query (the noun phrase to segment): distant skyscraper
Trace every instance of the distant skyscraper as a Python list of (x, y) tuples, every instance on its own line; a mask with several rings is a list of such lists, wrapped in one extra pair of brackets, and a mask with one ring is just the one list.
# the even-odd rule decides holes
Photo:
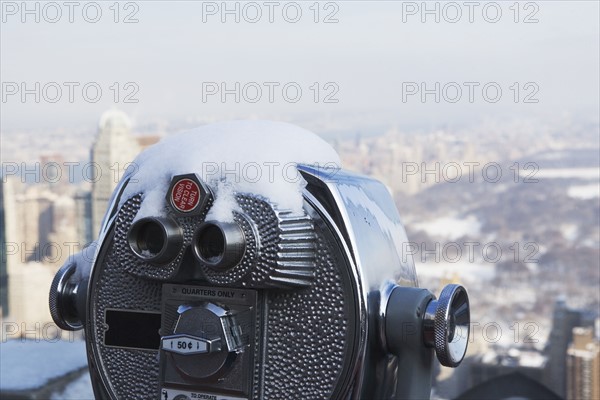
[(88, 244), (95, 239), (94, 237), (92, 225), (92, 209), (91, 192), (82, 190), (75, 193), (74, 198), (75, 202), (76, 222), (77, 237), (81, 248)]
[[(2, 203), (0, 207), (3, 211), (3, 238), (2, 243), (5, 247), (6, 252), (3, 256), (1, 263), (5, 264), (8, 281), (8, 291), (3, 293), (3, 320), (16, 323), (28, 330), (33, 329), (39, 331), (45, 322), (51, 321), (47, 305), (47, 289), (51, 283), (54, 272), (49, 266), (36, 262), (27, 262), (27, 258), (36, 258), (39, 245), (30, 240), (22, 234), (30, 234), (34, 236), (33, 241), (39, 240), (40, 230), (39, 223), (30, 223), (40, 219), (39, 211), (47, 212), (48, 209), (39, 206), (40, 193), (36, 191), (30, 191), (29, 195), (17, 194), (19, 181), (10, 178), (2, 181)], [(42, 203), (47, 202), (44, 197)]]
[[(2, 241), (2, 251), (4, 252), (2, 256), (2, 263), (5, 270), (6, 276), (10, 276), (20, 258), (20, 250), (21, 245), (16, 222), (17, 218), (16, 207), (16, 203), (14, 190), (15, 178), (11, 177), (2, 180), (2, 196), (0, 196), (2, 203), (1, 207), (2, 211), (2, 227), (1, 232), (3, 236)], [(6, 316), (9, 312), (4, 310), (2, 315)], [(10, 306), (10, 294), (8, 294), (8, 302)], [(10, 286), (8, 286), (8, 292), (10, 292)], [(4, 309), (5, 303), (2, 304)]]
[(8, 282), (6, 245), (4, 201), (4, 178), (0, 182), (0, 318), (8, 314)]
[(41, 170), (43, 171), (43, 177), (42, 181), (47, 188), (56, 193), (62, 193), (68, 184), (69, 179), (63, 176), (61, 169), (65, 164), (65, 160), (61, 154), (45, 154), (40, 157)]
[(589, 400), (594, 399), (600, 399), (600, 346), (598, 342), (594, 337), (592, 328), (587, 328), (577, 327), (573, 329), (573, 341), (567, 352), (567, 399)]
[(58, 195), (39, 185), (35, 185), (24, 188), (22, 186), (23, 191), (14, 195), (14, 206), (13, 215), (18, 222), (14, 230), (12, 240), (19, 245), (18, 262), (22, 263), (31, 262), (43, 262), (54, 245), (51, 241), (51, 234), (54, 229), (55, 222), (53, 205)]
[(89, 178), (93, 180), (92, 189), (92, 234), (94, 238), (98, 235), (105, 212), (111, 195), (128, 164), (133, 160), (140, 150), (139, 144), (131, 134), (132, 123), (125, 113), (115, 110), (109, 110), (102, 115), (99, 122), (98, 134), (92, 148), (91, 157), (96, 176)]
[(548, 350), (547, 354), (549, 359), (547, 372), (547, 384), (555, 393), (564, 398), (567, 394), (567, 390), (566, 379), (567, 375), (566, 364), (567, 350), (573, 339), (573, 328), (579, 326), (588, 326), (594, 322), (586, 319), (583, 310), (576, 310), (568, 308), (566, 303), (562, 298), (556, 301), (553, 317), (553, 323), (548, 344)]
[(51, 244), (46, 252), (44, 262), (53, 266), (57, 269), (65, 262), (70, 255), (82, 248), (85, 243), (80, 243), (77, 228), (77, 214), (76, 203), (72, 196), (60, 195), (55, 198), (52, 205), (52, 210), (53, 228), (48, 237), (48, 243)]

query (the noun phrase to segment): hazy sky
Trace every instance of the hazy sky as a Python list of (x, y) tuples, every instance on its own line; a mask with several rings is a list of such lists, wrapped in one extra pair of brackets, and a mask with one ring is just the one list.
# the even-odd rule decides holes
[[(145, 2), (119, 3), (118, 23), (114, 23), (115, 13), (113, 2), (99, 3), (102, 14), (97, 23), (87, 22), (95, 19), (96, 3), (79, 2), (69, 23), (69, 8), (58, 2), (62, 16), (57, 20), (57, 9), (42, 3), (30, 3), (31, 10), (38, 4), (39, 23), (35, 14), (23, 14), (21, 2), (3, 2), (1, 36), (2, 130), (87, 124), (97, 120), (102, 111), (115, 105), (134, 116), (137, 121), (172, 120), (190, 117), (228, 118), (254, 116), (263, 118), (290, 117), (335, 120), (351, 119), (414, 125), (463, 123), (484, 117), (547, 116), (568, 112), (578, 115), (597, 116), (599, 104), (599, 2), (476, 2), (472, 9), (464, 3), (426, 3), (430, 10), (438, 9), (439, 15), (423, 13), (421, 2), (322, 2), (315, 7), (314, 2), (237, 3), (240, 22), (235, 23), (235, 14), (222, 15), (222, 2)], [(239, 82), (240, 103), (236, 103), (233, 92), (220, 101), (221, 81), (231, 90)], [(34, 92), (38, 81), (40, 100), (37, 104), (33, 93), (21, 98), (22, 83)], [(96, 86), (103, 90), (98, 102), (92, 103)], [(73, 103), (69, 102), (69, 87), (63, 82), (73, 82)], [(48, 101), (55, 99), (57, 84), (63, 95), (55, 104)], [(84, 98), (81, 88), (89, 83), (89, 101)], [(139, 102), (124, 104), (122, 99), (128, 94)], [(125, 24), (122, 19), (131, 14), (138, 22)], [(295, 19), (299, 8), (302, 14), (297, 23), (288, 22)], [(422, 102), (421, 89), (431, 90)], [(338, 23), (322, 22), (328, 15)], [(323, 102), (326, 95), (338, 103)], [(114, 97), (116, 91), (120, 96), (116, 104)], [(232, 10), (236, 3), (227, 3)], [(269, 10), (274, 22), (269, 22)]]

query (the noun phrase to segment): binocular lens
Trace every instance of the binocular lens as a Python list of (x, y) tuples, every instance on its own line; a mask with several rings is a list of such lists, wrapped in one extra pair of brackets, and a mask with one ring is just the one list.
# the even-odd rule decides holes
[(226, 223), (215, 221), (207, 221), (200, 226), (196, 232), (193, 243), (193, 247), (196, 258), (204, 264), (216, 270), (226, 270), (235, 266), (241, 261), (245, 252), (246, 244), (246, 239), (244, 233), (241, 228), (237, 223)]
[(212, 263), (217, 263), (222, 259), (225, 248), (225, 238), (223, 233), (218, 226), (211, 224), (207, 224), (200, 230), (198, 232), (196, 239), (196, 243), (198, 252), (202, 259)]
[(161, 251), (165, 244), (166, 238), (162, 228), (156, 221), (146, 221), (139, 228), (137, 240), (137, 246), (141, 251), (143, 253), (147, 253), (152, 256), (157, 255)]
[(158, 218), (151, 217), (140, 219), (132, 225), (128, 235), (128, 240), (131, 250), (139, 257), (147, 261), (160, 263), (172, 261), (181, 249), (183, 242), (182, 232), (180, 227), (172, 220), (168, 218)]

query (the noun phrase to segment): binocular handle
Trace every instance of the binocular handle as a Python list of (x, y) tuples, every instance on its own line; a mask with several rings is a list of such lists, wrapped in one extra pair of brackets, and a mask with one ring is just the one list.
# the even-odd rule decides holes
[(49, 307), (52, 318), (56, 324), (60, 329), (72, 331), (82, 329), (85, 314), (86, 294), (86, 289), (91, 263), (84, 263), (80, 252), (78, 255), (69, 258), (56, 274), (51, 285), (49, 296)]

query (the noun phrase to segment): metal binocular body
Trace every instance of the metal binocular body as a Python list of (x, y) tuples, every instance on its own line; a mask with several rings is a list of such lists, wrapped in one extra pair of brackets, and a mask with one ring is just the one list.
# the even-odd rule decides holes
[[(302, 209), (290, 210), (248, 187), (231, 195), (235, 203), (228, 220), (215, 219), (210, 211), (221, 193), (215, 183), (203, 180), (200, 172), (193, 169), (170, 177), (159, 200), (126, 190), (136, 176), (125, 175), (114, 192), (93, 257), (73, 256), (57, 274), (50, 292), (50, 307), (54, 320), (62, 329), (84, 329), (91, 377), (96, 398), (215, 399), (272, 399), (429, 398), (434, 351), (442, 365), (457, 366), (466, 352), (469, 330), (469, 304), (466, 292), (461, 285), (447, 285), (438, 299), (418, 285), (412, 257), (403, 252), (407, 239), (391, 194), (381, 182), (340, 169), (329, 169), (298, 163), (294, 167), (304, 183), (301, 192)], [(178, 156), (165, 151), (165, 159)]]

